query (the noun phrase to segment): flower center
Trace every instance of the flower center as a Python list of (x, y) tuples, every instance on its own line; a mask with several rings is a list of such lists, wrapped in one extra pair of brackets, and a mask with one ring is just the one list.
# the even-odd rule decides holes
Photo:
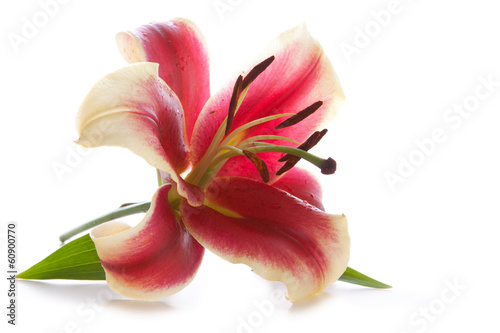
[[(220, 126), (206, 152), (196, 167), (186, 176), (186, 181), (202, 188), (206, 188), (224, 165), (228, 159), (237, 156), (245, 156), (254, 164), (264, 182), (269, 182), (269, 171), (267, 165), (257, 154), (273, 152), (278, 153), (286, 153), (278, 160), (285, 163), (276, 175), (281, 175), (295, 166), (301, 158), (306, 160), (321, 169), (322, 174), (333, 174), (336, 169), (336, 163), (332, 158), (324, 159), (309, 153), (308, 150), (315, 146), (326, 133), (326, 129), (315, 132), (302, 144), (290, 138), (277, 135), (256, 135), (245, 139), (245, 132), (251, 128), (284, 117), (289, 117), (274, 128), (278, 130), (297, 124), (312, 114), (322, 106), (323, 102), (319, 100), (298, 113), (281, 113), (251, 121), (236, 128), (232, 128), (233, 119), (244, 99), (252, 82), (274, 61), (274, 55), (254, 67), (244, 79), (240, 74), (235, 84), (229, 106), (228, 115)], [(274, 144), (269, 142), (271, 140), (286, 141), (300, 145), (296, 148), (288, 146)]]

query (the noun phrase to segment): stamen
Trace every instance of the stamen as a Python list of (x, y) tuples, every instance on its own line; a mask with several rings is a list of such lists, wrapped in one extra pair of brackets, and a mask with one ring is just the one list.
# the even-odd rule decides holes
[[(312, 134), (306, 141), (296, 148), (302, 150), (307, 151), (314, 147), (324, 136), (327, 132), (327, 129), (323, 129), (321, 132), (317, 131)], [(297, 156), (289, 154), (286, 154), (277, 161), (282, 162), (287, 162), (277, 171), (276, 175), (280, 175), (290, 170), (299, 162), (301, 158)], [(322, 173), (327, 174), (328, 171), (332, 169), (331, 162), (327, 163), (323, 162), (321, 166)], [(335, 172), (336, 164), (333, 167), (333, 173)], [(330, 159), (324, 161), (332, 160), (335, 163), (334, 159), (328, 158)], [(325, 165), (323, 168), (323, 163)], [(322, 171), (325, 170), (325, 172)]]
[[(187, 182), (201, 186), (204, 180), (210, 178), (210, 177), (206, 175), (208, 169), (213, 162), (217, 160), (218, 162), (213, 165), (218, 165), (217, 163), (222, 163), (223, 160), (232, 157), (228, 156), (223, 157), (225, 154), (216, 158), (216, 155), (220, 152), (217, 147), (218, 146), (228, 145), (237, 135), (252, 127), (268, 122), (272, 121), (281, 117), (292, 116), (294, 113), (284, 113), (282, 114), (277, 114), (257, 119), (241, 126), (237, 128), (228, 135), (221, 142), (221, 140), (224, 135), (224, 121), (219, 127), (204, 156), (195, 168), (190, 172), (186, 178)], [(246, 90), (244, 90), (241, 97), (243, 97)], [(219, 171), (216, 169), (215, 174)]]
[(235, 152), (240, 155), (242, 154), (242, 150), (234, 146), (226, 145), (221, 145), (223, 146), (219, 146), (217, 150), (219, 152), (223, 152), (221, 151), (227, 150)]
[(268, 66), (272, 63), (275, 59), (274, 55), (273, 55), (260, 63), (253, 68), (245, 77), (243, 81), (242, 90), (246, 89)]
[(283, 117), (292, 115), (294, 114), (288, 113), (284, 113), (282, 114), (276, 114), (274, 115), (261, 118), (255, 120), (245, 124), (237, 128), (226, 137), (220, 144), (223, 145), (228, 144), (235, 137), (246, 130), (254, 126), (255, 126)]
[[(332, 172), (334, 167), (333, 168), (334, 161), (329, 159), (326, 160), (301, 149), (285, 146), (276, 145), (268, 144), (270, 145), (259, 146), (245, 149), (248, 151), (255, 153), (265, 153), (269, 152), (280, 153), (286, 153), (306, 160), (326, 172)], [(238, 155), (234, 153), (230, 153), (233, 154), (225, 158), (229, 158)]]
[(237, 106), (240, 95), (243, 89), (242, 88), (243, 77), (240, 75), (237, 80), (234, 86), (232, 96), (230, 102), (229, 108), (226, 125), (225, 134), (226, 135), (229, 133)]
[(288, 171), (294, 167), (300, 160), (302, 158), (295, 156), (292, 155), (282, 167), (277, 171), (276, 175), (278, 175), (278, 176)]
[[(307, 151), (314, 147), (324, 136), (327, 132), (329, 130), (325, 129), (324, 128), (321, 132), (317, 131), (312, 134), (306, 141), (297, 147), (297, 149), (301, 149), (302, 150)], [(296, 156), (288, 154), (286, 154), (277, 161), (282, 162), (283, 162), (296, 158)], [(298, 161), (294, 163), (296, 164)]]
[(250, 137), (242, 141), (237, 145), (240, 149), (244, 149), (246, 147), (252, 147), (256, 145), (257, 144), (261, 144), (264, 143), (259, 141), (266, 140), (279, 140), (291, 142), (296, 144), (300, 143), (292, 139), (286, 137), (273, 135), (258, 135), (256, 136)]
[(259, 172), (260, 175), (262, 179), (265, 183), (269, 182), (270, 177), (269, 176), (269, 171), (267, 166), (263, 160), (255, 154), (247, 150), (242, 150), (243, 154), (253, 163)]
[(300, 122), (312, 114), (322, 106), (323, 102), (321, 101), (317, 101), (308, 107), (289, 118), (284, 121), (275, 127), (275, 129), (282, 129), (296, 124)]

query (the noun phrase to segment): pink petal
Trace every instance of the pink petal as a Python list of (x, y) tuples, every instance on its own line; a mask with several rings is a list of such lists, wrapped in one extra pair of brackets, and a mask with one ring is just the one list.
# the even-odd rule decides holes
[(184, 225), (176, 217), (168, 202), (168, 192), (171, 186), (165, 185), (159, 189), (153, 198), (151, 208), (141, 222), (136, 226), (132, 228), (120, 222), (108, 222), (93, 229), (91, 235), (102, 265), (105, 270), (107, 283), (115, 291), (127, 297), (144, 300), (154, 300), (166, 297), (179, 291), (189, 284), (194, 277), (202, 260), (204, 249), (187, 231)]
[(150, 165), (169, 174), (178, 185), (178, 191), (194, 205), (199, 205), (203, 202), (201, 190), (185, 182), (178, 174), (188, 167), (188, 148), (184, 138), (183, 125), (183, 110), (177, 97), (158, 76), (158, 65), (153, 63), (139, 63), (127, 66), (102, 78), (91, 90), (82, 104), (77, 115), (77, 127), (80, 137), (77, 142), (85, 147), (116, 146), (127, 148), (136, 154), (144, 158)]
[(271, 186), (281, 189), (298, 198), (304, 200), (310, 204), (324, 211), (324, 207), (322, 203), (322, 191), (321, 186), (316, 178), (309, 172), (296, 167), (287, 172)]
[[(256, 64), (272, 55), (276, 56), (275, 61), (251, 84), (248, 92), (235, 117), (231, 128), (234, 129), (252, 120), (279, 113), (299, 112), (317, 101), (323, 101), (323, 105), (315, 113), (298, 124), (276, 131), (274, 127), (287, 118), (282, 118), (254, 127), (246, 131), (239, 139), (243, 139), (257, 135), (267, 135), (274, 134), (288, 137), (300, 142), (305, 141), (313, 131), (321, 127), (327, 121), (333, 118), (345, 98), (337, 76), (319, 43), (309, 33), (303, 25), (281, 34), (247, 69), (245, 74)], [(232, 91), (236, 77), (207, 102), (195, 126), (191, 147), (191, 161), (195, 166), (203, 156), (215, 133), (227, 114)], [(220, 175), (238, 175), (259, 179), (259, 175), (251, 163), (244, 157), (240, 156), (229, 160), (221, 171)], [(276, 161), (281, 156), (276, 154), (261, 154), (260, 157), (264, 159), (273, 175), (283, 164)], [(289, 146), (290, 142), (278, 142)]]
[(185, 19), (175, 19), (170, 21), (161, 23), (153, 23), (141, 26), (132, 32), (122, 32), (117, 35), (117, 42), (121, 53), (128, 62), (136, 62), (145, 61), (159, 63), (159, 75), (176, 94), (181, 102), (185, 113), (186, 131), (188, 142), (190, 141), (193, 128), (199, 113), (210, 96), (209, 75), (209, 63), (207, 50), (204, 38), (196, 25)]
[(344, 215), (330, 215), (283, 191), (261, 182), (240, 177), (224, 177), (216, 179), (208, 188), (205, 197), (207, 206), (190, 207), (184, 199), (180, 210), (189, 231), (203, 246), (232, 263), (245, 263), (265, 279), (284, 282), (288, 289), (288, 298), (293, 301), (323, 290), (327, 285), (336, 281), (346, 269), (349, 257), (350, 240), (347, 229), (347, 221)]

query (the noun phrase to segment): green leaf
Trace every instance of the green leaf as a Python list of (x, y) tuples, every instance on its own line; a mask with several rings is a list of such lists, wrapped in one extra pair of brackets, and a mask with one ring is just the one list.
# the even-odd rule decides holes
[(348, 283), (360, 285), (368, 287), (381, 289), (392, 288), (392, 287), (388, 285), (373, 279), (349, 267), (348, 266), (346, 270), (343, 274), (339, 279), (340, 280)]
[[(16, 278), (37, 280), (50, 279), (90, 280), (105, 280), (105, 273), (102, 267), (93, 242), (88, 234), (87, 234), (63, 246), (47, 257), (27, 270), (17, 275)], [(339, 279), (341, 281), (373, 288), (379, 288), (384, 289), (393, 287), (373, 279), (347, 266), (347, 269)]]
[(60, 279), (83, 280), (105, 280), (105, 273), (102, 267), (93, 242), (88, 234), (85, 235), (63, 246), (35, 265), (16, 276), (16, 278), (41, 280), (46, 279)]

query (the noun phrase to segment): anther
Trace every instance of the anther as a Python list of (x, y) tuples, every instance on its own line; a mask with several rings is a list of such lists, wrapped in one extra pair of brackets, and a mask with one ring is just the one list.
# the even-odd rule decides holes
[(259, 172), (260, 175), (262, 179), (265, 183), (269, 182), (270, 177), (269, 176), (269, 171), (267, 166), (263, 160), (255, 154), (249, 151), (245, 150), (242, 150), (243, 154), (253, 163)]
[(308, 107), (289, 118), (284, 121), (275, 127), (275, 129), (280, 129), (288, 127), (296, 124), (300, 122), (312, 114), (322, 106), (323, 102), (321, 101), (317, 101)]
[(278, 175), (278, 176), (288, 171), (294, 167), (300, 160), (302, 158), (292, 155), (291, 156), (281, 168), (277, 171), (276, 175)]
[(243, 81), (242, 90), (244, 90), (262, 73), (275, 59), (274, 55), (273, 55), (260, 63), (253, 68), (245, 77)]
[(233, 121), (234, 116), (238, 103), (239, 98), (242, 91), (242, 85), (243, 77), (240, 75), (237, 80), (234, 86), (232, 96), (230, 101), (226, 125), (225, 134), (226, 136), (229, 132)]
[[(324, 136), (327, 132), (327, 129), (323, 129), (322, 131), (317, 131), (312, 134), (306, 141), (296, 148), (302, 150), (307, 151), (314, 147)], [(297, 156), (290, 154), (286, 154), (277, 161), (282, 162), (287, 162), (278, 170), (279, 171), (275, 174), (280, 175), (290, 170), (299, 162), (301, 158)], [(322, 173), (327, 174), (333, 167), (333, 171), (330, 174), (335, 172), (336, 164), (333, 159), (329, 158), (329, 159), (324, 161), (321, 167)], [(332, 168), (332, 160), (335, 164)]]
[[(314, 132), (306, 141), (297, 147), (297, 149), (301, 149), (302, 150), (307, 151), (314, 147), (324, 136), (327, 132), (329, 130), (325, 129), (324, 128), (321, 132), (319, 131)], [(298, 158), (295, 156), (290, 154), (286, 154), (277, 161), (282, 162), (284, 162), (290, 160), (288, 159), (293, 159)], [(294, 163), (296, 164), (298, 161)]]

